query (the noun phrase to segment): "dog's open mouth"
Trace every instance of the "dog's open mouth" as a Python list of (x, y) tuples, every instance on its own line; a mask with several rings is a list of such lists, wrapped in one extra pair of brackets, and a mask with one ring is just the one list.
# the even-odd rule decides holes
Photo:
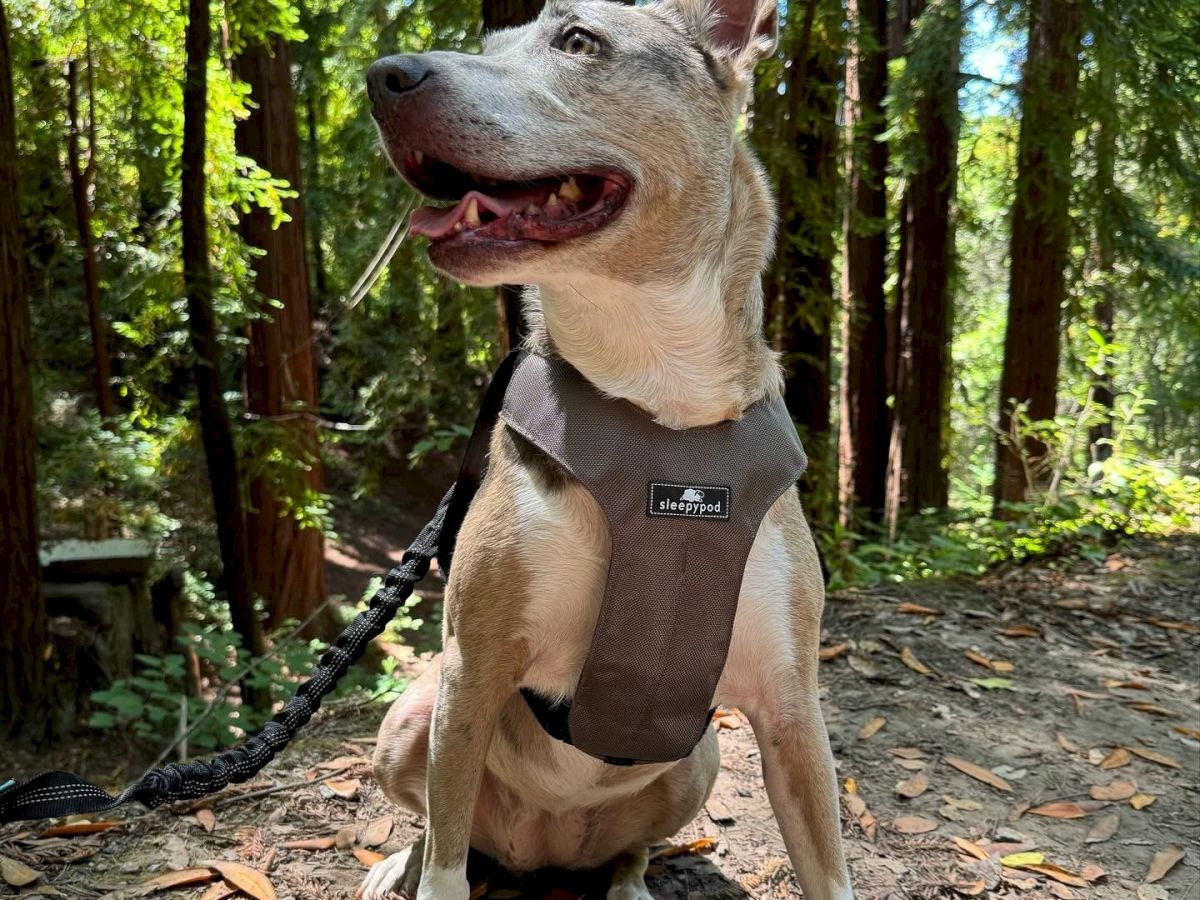
[(583, 172), (518, 181), (503, 181), (472, 174), (413, 150), (404, 157), (403, 171), (408, 180), (421, 192), (435, 199), (453, 201), (453, 205), (440, 208), (425, 206), (414, 210), (410, 223), (411, 233), (429, 237), (434, 244), (459, 240), (560, 242), (596, 231), (615, 217), (629, 196), (631, 179), (618, 172)]

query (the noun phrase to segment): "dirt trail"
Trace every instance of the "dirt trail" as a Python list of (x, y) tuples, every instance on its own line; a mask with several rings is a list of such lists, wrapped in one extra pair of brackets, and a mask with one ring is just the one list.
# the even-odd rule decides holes
[[(825, 620), (822, 698), (842, 784), (844, 829), (858, 898), (992, 897), (997, 898), (1200, 899), (1200, 537), (1135, 541), (1101, 561), (1072, 560), (1013, 569), (978, 580), (928, 582), (831, 596)], [(0, 829), (0, 854), (41, 873), (22, 896), (129, 897), (146, 879), (213, 860), (238, 862), (265, 872), (280, 898), (344, 898), (352, 896), (370, 853), (398, 850), (417, 836), (420, 822), (391, 808), (371, 779), (367, 762), (382, 707), (347, 703), (322, 714), (304, 737), (255, 782), (190, 808), (158, 811), (99, 834), (38, 839), (36, 830)], [(760, 780), (758, 754), (750, 729), (736, 713), (720, 717), (723, 769), (707, 810), (673, 841), (696, 850), (655, 860), (650, 885), (656, 898), (799, 897)], [(479, 897), (603, 898), (605, 873), (544, 873), (518, 882), (479, 859), (472, 868)], [(225, 895), (208, 881), (168, 895), (213, 899)], [(288, 849), (288, 842), (325, 838), (334, 845), (320, 850)], [(1160, 865), (1179, 858), (1159, 881), (1145, 883), (1157, 855)], [(16, 760), (21, 771), (58, 761)], [(17, 894), (0, 879), (0, 896)], [(113, 777), (103, 766), (92, 774)]]

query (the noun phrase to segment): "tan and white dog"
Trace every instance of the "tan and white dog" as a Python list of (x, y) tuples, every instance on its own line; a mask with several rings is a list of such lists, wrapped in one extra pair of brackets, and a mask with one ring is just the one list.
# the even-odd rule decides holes
[[(445, 274), (472, 285), (526, 284), (532, 346), (567, 360), (603, 392), (633, 402), (673, 429), (702, 426), (737, 417), (750, 405), (781, 390), (780, 366), (762, 336), (761, 274), (768, 258), (775, 218), (767, 179), (737, 130), (757, 61), (776, 47), (775, 0), (666, 0), (639, 8), (601, 0), (550, 0), (537, 22), (487, 36), (483, 55), (438, 52), (380, 59), (367, 76), (374, 114), (391, 160), (417, 190), (453, 205), (414, 212), (410, 231), (431, 238), (430, 257)], [(648, 847), (681, 829), (701, 810), (719, 769), (718, 743), (711, 728), (689, 757), (674, 763), (619, 768), (547, 736), (518, 692), (528, 687), (549, 698), (570, 698), (580, 676), (604, 592), (610, 537), (600, 507), (586, 490), (514, 433), (501, 427), (493, 438), (490, 469), (462, 528), (445, 604), (445, 652), (391, 709), (380, 731), (374, 774), (392, 801), (428, 819), (422, 840), (371, 869), (359, 896), (379, 900), (394, 890), (422, 900), (467, 900), (467, 851), (473, 846), (514, 871), (614, 864), (609, 900), (650, 900), (644, 880)], [(818, 640), (824, 595), (818, 556), (794, 489), (776, 502), (759, 527), (742, 585), (730, 651), (715, 701), (745, 711), (760, 744), (766, 787), (800, 885), (809, 900), (845, 900), (853, 895), (842, 850), (835, 772), (817, 696)]]

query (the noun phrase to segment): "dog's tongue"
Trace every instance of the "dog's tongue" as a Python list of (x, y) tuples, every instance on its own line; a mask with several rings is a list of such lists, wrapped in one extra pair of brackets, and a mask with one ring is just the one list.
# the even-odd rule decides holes
[(468, 208), (473, 199), (479, 211), (488, 210), (501, 220), (510, 214), (522, 212), (531, 204), (537, 204), (541, 198), (540, 192), (532, 191), (505, 197), (494, 197), (472, 190), (454, 207), (442, 209), (431, 207), (418, 207), (412, 214), (410, 220), (410, 233), (418, 235), (423, 235), (433, 239), (439, 239), (451, 233), (458, 222), (466, 220)]

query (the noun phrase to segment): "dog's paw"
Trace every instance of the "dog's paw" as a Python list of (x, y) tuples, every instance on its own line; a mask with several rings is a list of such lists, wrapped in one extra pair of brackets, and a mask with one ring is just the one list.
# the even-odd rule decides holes
[(654, 900), (653, 896), (649, 891), (643, 881), (633, 882), (624, 882), (612, 885), (606, 896), (606, 900)]
[[(415, 847), (410, 846), (373, 865), (356, 894), (357, 900), (385, 900), (397, 896), (412, 900), (416, 897), (419, 869), (416, 878), (405, 878), (409, 868), (408, 864)], [(413, 880), (412, 884), (405, 883)]]

